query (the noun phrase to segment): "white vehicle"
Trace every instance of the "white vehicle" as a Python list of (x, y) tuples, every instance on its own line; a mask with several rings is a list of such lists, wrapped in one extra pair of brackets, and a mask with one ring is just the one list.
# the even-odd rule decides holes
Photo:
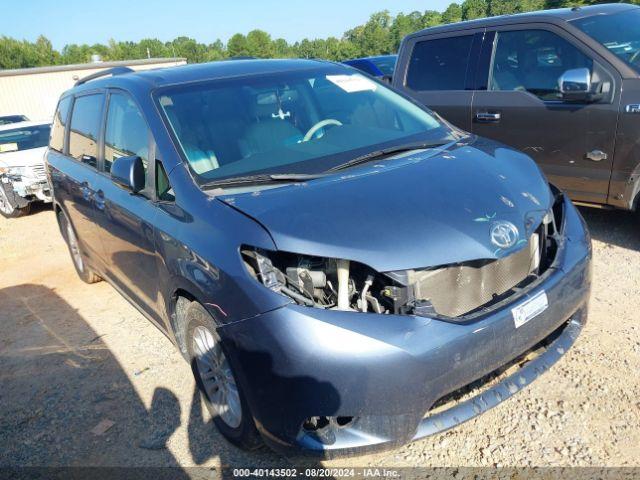
[(32, 202), (36, 201), (51, 202), (51, 191), (45, 170), (44, 155), (49, 142), (50, 126), (48, 122), (25, 121), (0, 126), (0, 214), (7, 218), (18, 217), (29, 213)]

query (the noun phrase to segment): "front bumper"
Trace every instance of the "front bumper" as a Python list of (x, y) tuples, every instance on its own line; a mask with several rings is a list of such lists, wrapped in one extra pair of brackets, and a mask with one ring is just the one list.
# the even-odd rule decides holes
[(6, 191), (7, 195), (13, 202), (16, 207), (23, 207), (32, 201), (38, 200), (48, 203), (52, 201), (51, 188), (46, 178), (14, 176), (4, 175), (0, 177), (1, 186)]
[[(468, 323), (454, 323), (419, 317), (331, 311), (291, 305), (245, 320), (223, 326), (220, 331), (259, 430), (270, 447), (285, 453), (306, 453), (325, 457), (359, 454), (369, 451), (395, 447), (421, 437), (453, 427), (496, 405), (532, 381), (566, 352), (577, 336), (586, 318), (590, 284), (590, 240), (583, 221), (573, 206), (566, 199), (565, 236), (554, 265), (540, 281), (508, 303)], [(537, 358), (486, 391), (437, 414), (425, 417), (434, 404), (445, 395), (469, 384), (505, 365), (551, 335), (555, 338)], [(511, 309), (542, 291), (546, 292), (549, 305), (545, 311), (516, 330)], [(329, 427), (315, 431), (304, 430), (301, 426), (308, 417), (354, 418), (343, 428), (332, 421)]]

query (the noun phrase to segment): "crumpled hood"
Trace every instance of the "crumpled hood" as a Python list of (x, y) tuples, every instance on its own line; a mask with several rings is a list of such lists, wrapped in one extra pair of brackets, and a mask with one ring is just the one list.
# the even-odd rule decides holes
[[(552, 205), (553, 197), (546, 181), (538, 168), (528, 156), (497, 143), (472, 137), (465, 143), (459, 143), (445, 150), (428, 150), (368, 164), (304, 183), (267, 188), (255, 188), (250, 192), (224, 194), (217, 198), (256, 220), (268, 230), (279, 250), (332, 258), (342, 258), (363, 263), (379, 271), (389, 271), (436, 266), (478, 259), (495, 259), (524, 247), (526, 240)], [(520, 234), (520, 242), (506, 250), (497, 247), (491, 240), (491, 228), (499, 221), (508, 221), (516, 226)]]
[(44, 165), (44, 155), (47, 148), (46, 146), (26, 150), (0, 153), (0, 166), (5, 167), (14, 167), (23, 166), (30, 167), (38, 165)]

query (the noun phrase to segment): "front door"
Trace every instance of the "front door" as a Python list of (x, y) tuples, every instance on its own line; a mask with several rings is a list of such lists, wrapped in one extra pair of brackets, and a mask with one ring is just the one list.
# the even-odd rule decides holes
[[(493, 54), (487, 90), (476, 92), (473, 102), (473, 133), (497, 140), (526, 153), (536, 160), (551, 182), (567, 192), (575, 200), (599, 203), (606, 203), (614, 153), (614, 143), (618, 109), (617, 74), (595, 54), (571, 39), (559, 28), (541, 24), (535, 25), (505, 27), (497, 30), (494, 45), (484, 45), (482, 50), (493, 49)], [(566, 70), (588, 68), (591, 73), (593, 89), (602, 91), (601, 99), (588, 103), (572, 103), (561, 100), (558, 79)]]
[(95, 201), (97, 222), (100, 227), (107, 273), (112, 281), (118, 288), (151, 317), (158, 320), (157, 308), (158, 296), (158, 273), (153, 224), (158, 211), (152, 200), (153, 184), (147, 180), (147, 188), (140, 193), (134, 194), (113, 182), (110, 176), (111, 165), (118, 157), (136, 155), (141, 157), (145, 166), (148, 166), (151, 138), (142, 114), (135, 102), (127, 93), (114, 91), (109, 94), (104, 137), (104, 153), (99, 181), (96, 185)]

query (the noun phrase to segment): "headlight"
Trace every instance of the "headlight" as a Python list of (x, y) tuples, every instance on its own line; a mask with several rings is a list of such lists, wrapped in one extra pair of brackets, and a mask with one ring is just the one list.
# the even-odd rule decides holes
[(15, 177), (19, 178), (25, 176), (27, 168), (23, 166), (12, 166), (6, 167), (0, 166), (0, 175), (5, 175), (11, 177)]
[(387, 292), (393, 287), (391, 279), (364, 265), (347, 260), (307, 256), (284, 252), (276, 252), (244, 246), (241, 251), (245, 266), (252, 276), (266, 287), (290, 298), (299, 304), (317, 308), (351, 311), (386, 313), (392, 310), (392, 300), (383, 296), (383, 292)]

